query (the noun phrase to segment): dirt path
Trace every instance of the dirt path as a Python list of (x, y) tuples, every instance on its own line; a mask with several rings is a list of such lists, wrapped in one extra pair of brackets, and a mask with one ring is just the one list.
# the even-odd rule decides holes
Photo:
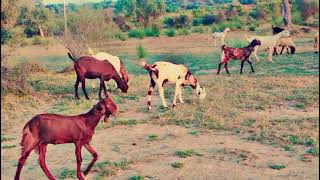
[[(172, 125), (166, 125), (162, 126), (153, 124), (152, 122), (142, 123), (141, 119), (148, 119), (147, 115), (139, 110), (137, 104), (141, 104), (146, 98), (142, 98), (137, 102), (131, 101), (126, 105), (131, 107), (131, 111), (127, 111), (116, 118), (139, 119), (138, 124), (129, 126), (119, 125), (107, 129), (99, 128), (97, 129), (92, 141), (92, 146), (96, 149), (99, 154), (98, 164), (107, 161), (105, 160), (118, 161), (125, 158), (128, 163), (128, 167), (123, 169), (113, 169), (114, 175), (101, 177), (104, 179), (127, 179), (131, 176), (136, 175), (140, 175), (145, 177), (145, 179), (168, 179), (172, 180), (211, 179), (319, 179), (319, 162), (316, 157), (311, 157), (310, 162), (301, 161), (301, 157), (305, 152), (305, 148), (297, 146), (295, 152), (286, 152), (281, 148), (277, 148), (254, 141), (249, 141), (227, 132), (211, 130), (188, 129), (183, 127)], [(67, 144), (57, 146), (49, 145), (48, 148), (46, 161), (49, 168), (56, 178), (61, 176), (63, 167), (74, 170), (76, 166), (74, 152), (74, 148), (72, 144)], [(18, 145), (16, 147), (8, 149), (2, 149), (1, 158), (1, 179), (12, 179), (15, 173), (17, 160), (20, 152), (20, 147), (18, 146), (21, 136), (19, 132), (11, 136), (16, 139), (1, 144), (3, 145), (10, 144)], [(32, 153), (22, 171), (22, 179), (30, 180), (39, 179), (47, 179), (37, 163), (37, 155)], [(191, 157), (181, 158), (176, 155), (176, 151), (184, 151), (192, 149), (195, 153)], [(83, 168), (90, 162), (91, 158), (90, 154), (85, 150), (83, 150)], [(95, 167), (92, 172), (85, 179), (95, 179), (101, 169)], [(272, 164), (283, 165), (287, 167), (280, 170), (275, 170), (268, 167)], [(170, 164), (176, 162), (183, 163), (183, 167), (175, 169)], [(159, 102), (157, 97), (154, 97), (156, 106)], [(191, 132), (197, 132), (196, 136), (191, 134)]]

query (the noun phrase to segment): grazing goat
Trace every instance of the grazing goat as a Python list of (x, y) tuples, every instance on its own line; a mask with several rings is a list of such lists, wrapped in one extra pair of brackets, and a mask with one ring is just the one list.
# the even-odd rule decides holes
[(223, 32), (214, 32), (213, 35), (214, 41), (214, 45), (217, 46), (217, 42), (216, 44), (217, 39), (220, 39), (221, 46), (224, 45), (224, 41), (228, 32), (231, 30), (227, 27), (228, 28), (225, 28)]
[[(289, 54), (289, 47), (291, 51), (291, 54), (294, 54), (295, 52), (296, 46), (292, 39), (290, 38), (292, 37), (287, 37), (289, 38), (280, 38), (277, 42), (277, 46), (283, 47), (282, 48), (280, 53), (281, 55), (284, 49), (285, 47), (287, 51), (287, 54)], [(274, 36), (275, 35), (285, 30), (285, 29), (280, 27), (276, 27), (272, 26), (272, 31)], [(273, 55), (278, 55), (276, 46), (275, 45)]]
[(75, 116), (66, 116), (55, 114), (39, 114), (35, 116), (29, 121), (26, 124), (23, 129), (23, 135), (21, 143), (22, 149), (21, 157), (19, 158), (18, 165), (15, 176), (15, 180), (19, 180), (21, 171), (24, 164), (32, 150), (35, 150), (39, 155), (38, 161), (46, 176), (51, 180), (55, 179), (49, 171), (45, 163), (45, 158), (47, 146), (49, 144), (57, 144), (74, 143), (76, 148), (75, 151), (77, 166), (77, 177), (81, 180), (85, 180), (81, 172), (81, 164), (82, 160), (81, 153), (82, 145), (93, 155), (93, 159), (84, 172), (86, 176), (98, 158), (96, 151), (91, 147), (90, 142), (94, 133), (94, 130), (102, 116), (105, 116), (103, 121), (108, 122), (109, 115), (115, 115), (117, 108), (113, 101), (108, 97), (98, 102), (88, 113)]
[[(123, 62), (119, 57), (115, 56), (112, 55), (105, 52), (99, 52), (95, 54), (94, 54), (93, 50), (89, 47), (88, 48), (89, 55), (101, 61), (105, 60), (110, 62), (114, 67), (122, 79), (127, 83), (129, 79), (128, 76), (127, 72), (124, 66)], [(92, 86), (94, 90), (96, 89), (95, 84), (96, 83), (92, 83)]]
[(315, 35), (314, 33), (314, 47), (313, 45), (315, 52), (315, 53), (319, 52), (319, 33), (318, 31)]
[(180, 65), (174, 64), (169, 62), (159, 61), (151, 65), (147, 64), (144, 60), (141, 60), (140, 65), (145, 69), (149, 71), (150, 79), (150, 84), (148, 92), (148, 101), (147, 103), (149, 111), (151, 108), (151, 101), (152, 93), (154, 89), (155, 85), (157, 85), (159, 89), (159, 94), (163, 105), (166, 109), (168, 107), (164, 97), (164, 91), (163, 87), (165, 83), (175, 83), (175, 92), (173, 102), (173, 108), (176, 104), (177, 95), (178, 96), (180, 103), (184, 103), (182, 96), (182, 87), (189, 85), (194, 89), (195, 89), (200, 99), (204, 99), (206, 95), (205, 88), (200, 86), (198, 81), (196, 79), (191, 73), (184, 65)]
[(103, 88), (105, 96), (107, 96), (106, 86), (105, 85), (104, 81), (109, 81), (110, 79), (114, 79), (117, 84), (118, 88), (119, 88), (123, 91), (122, 92), (126, 93), (128, 89), (128, 85), (123, 79), (122, 80), (112, 64), (108, 61), (100, 61), (96, 59), (93, 57), (87, 56), (83, 56), (77, 59), (75, 59), (69, 52), (68, 54), (70, 59), (73, 60), (74, 64), (74, 68), (76, 72), (77, 76), (77, 78), (74, 86), (75, 90), (75, 98), (79, 100), (78, 92), (78, 88), (80, 81), (81, 83), (83, 92), (87, 100), (88, 99), (89, 99), (88, 95), (86, 91), (85, 82), (85, 78), (92, 79), (100, 78), (100, 82), (99, 97), (101, 100), (101, 94), (102, 88)]
[(241, 48), (236, 48), (226, 47), (224, 44), (222, 47), (222, 53), (220, 58), (220, 62), (218, 68), (217, 75), (219, 75), (221, 67), (224, 64), (225, 69), (228, 74), (230, 74), (227, 67), (229, 59), (236, 59), (241, 60), (241, 65), (240, 74), (242, 74), (243, 69), (244, 61), (246, 61), (250, 64), (252, 73), (253, 72), (255, 72), (253, 68), (252, 63), (249, 59), (249, 58), (255, 47), (261, 45), (261, 42), (258, 40), (254, 39), (248, 46)]
[(261, 43), (261, 45), (254, 48), (254, 52), (253, 53), (258, 62), (260, 60), (257, 55), (257, 53), (258, 49), (263, 50), (268, 50), (268, 59), (271, 63), (272, 61), (272, 57), (274, 48), (277, 44), (278, 39), (283, 38), (289, 37), (290, 35), (289, 31), (285, 30), (275, 35), (271, 36), (256, 36), (246, 37), (247, 41), (250, 42), (251, 42), (255, 39), (259, 40)]
[[(290, 53), (293, 54), (294, 54), (296, 50), (295, 46), (296, 48), (296, 46), (291, 37), (287, 37), (289, 38), (282, 38), (278, 39), (277, 43), (275, 44), (278, 46), (282, 47), (280, 54), (282, 54), (282, 53), (284, 49), (285, 47), (287, 51), (287, 54), (289, 54), (289, 47), (290, 49)], [(276, 47), (274, 47), (274, 51), (273, 55), (278, 55)]]

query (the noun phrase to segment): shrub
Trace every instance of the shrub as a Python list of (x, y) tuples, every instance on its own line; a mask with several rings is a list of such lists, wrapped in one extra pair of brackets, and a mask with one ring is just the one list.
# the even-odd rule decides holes
[(189, 29), (184, 29), (186, 28), (179, 30), (178, 33), (180, 35), (186, 35), (190, 34), (188, 30)]
[(174, 19), (174, 21), (175, 27), (180, 28), (187, 28), (191, 26), (192, 17), (185, 14), (180, 14), (179, 16)]
[(256, 25), (255, 24), (251, 24), (248, 29), (251, 31), (255, 31), (256, 29)]
[(159, 37), (160, 35), (160, 30), (158, 28), (154, 27), (150, 28), (146, 28), (144, 31), (145, 35), (148, 37), (154, 37), (152, 36), (156, 37)]
[(202, 24), (205, 25), (209, 25), (215, 22), (216, 20), (216, 16), (208, 14), (207, 14), (203, 17), (202, 22)]
[(34, 37), (33, 37), (32, 41), (32, 45), (39, 45), (48, 46), (49, 44), (49, 40), (44, 38), (38, 37), (40, 36), (36, 36)]
[(116, 32), (115, 38), (120, 39), (118, 40), (125, 41), (126, 39), (126, 37), (124, 33), (120, 32), (118, 32), (117, 34)]
[(163, 22), (166, 27), (173, 27), (174, 25), (174, 18), (172, 16), (169, 16), (165, 17), (165, 18)]
[(147, 53), (144, 48), (140, 43), (139, 46), (136, 48), (137, 52), (136, 54), (139, 59), (140, 57), (140, 59), (145, 57), (147, 54)]
[(172, 28), (169, 29), (165, 31), (165, 35), (167, 35), (169, 37), (174, 37), (176, 34), (175, 30)]
[(27, 38), (29, 38), (37, 34), (38, 33), (38, 29), (33, 26), (29, 25), (27, 25), (24, 30), (25, 35), (26, 33)]
[(202, 24), (202, 19), (200, 18), (196, 18), (192, 20), (192, 25), (194, 26), (198, 26)]
[(131, 37), (143, 39), (145, 35), (145, 32), (143, 30), (139, 29), (132, 29), (134, 30), (130, 30), (128, 33), (128, 36)]
[(5, 43), (12, 37), (9, 31), (6, 30), (1, 27), (1, 44), (4, 44)]
[(216, 25), (212, 25), (211, 27), (211, 31), (212, 33), (217, 32), (219, 32), (220, 31), (218, 26)]
[(205, 31), (203, 27), (204, 26), (196, 26), (198, 27), (194, 27), (192, 30), (193, 33), (204, 33)]

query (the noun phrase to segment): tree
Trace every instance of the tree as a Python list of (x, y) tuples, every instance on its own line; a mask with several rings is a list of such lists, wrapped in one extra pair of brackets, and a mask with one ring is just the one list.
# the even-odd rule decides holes
[(292, 25), (291, 16), (291, 9), (290, 5), (289, 0), (282, 0), (282, 12), (284, 20), (284, 24), (289, 27), (293, 26)]

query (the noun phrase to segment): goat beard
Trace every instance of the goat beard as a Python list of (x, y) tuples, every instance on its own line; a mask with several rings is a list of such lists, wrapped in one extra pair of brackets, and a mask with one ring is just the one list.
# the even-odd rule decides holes
[(105, 115), (104, 120), (105, 123), (108, 123), (109, 120), (109, 116), (111, 115)]

